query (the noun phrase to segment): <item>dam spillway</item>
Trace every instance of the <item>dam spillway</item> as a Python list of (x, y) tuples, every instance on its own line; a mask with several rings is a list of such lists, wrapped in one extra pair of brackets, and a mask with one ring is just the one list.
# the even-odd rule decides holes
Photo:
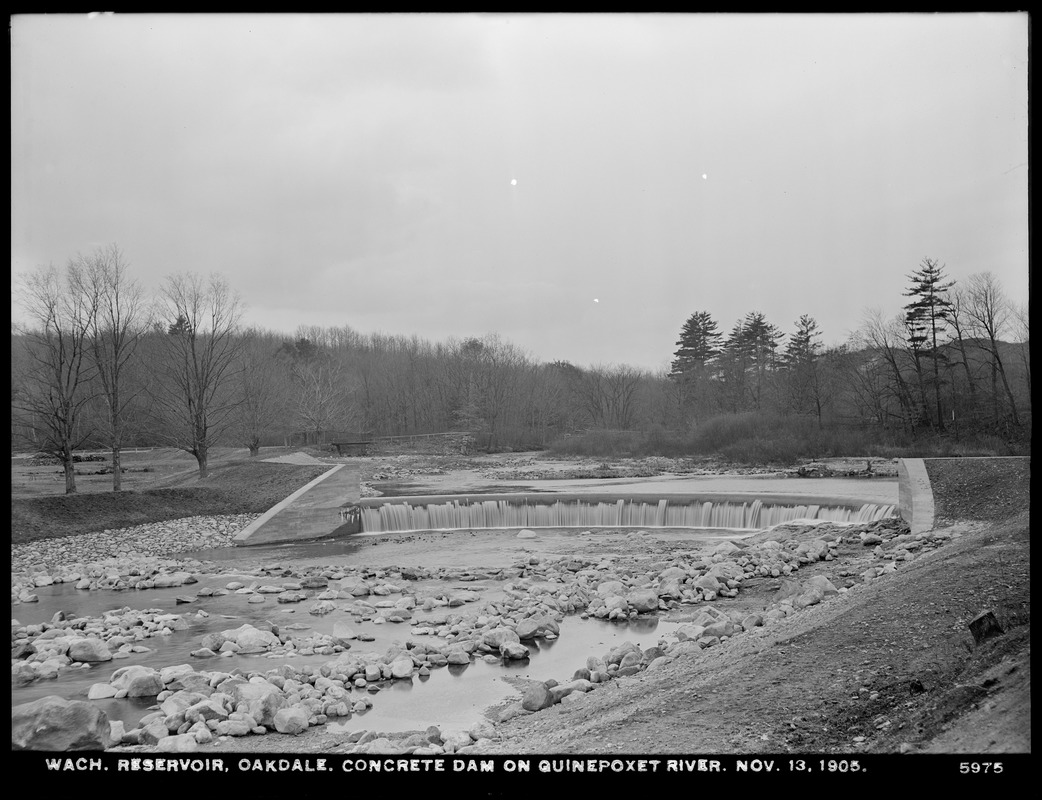
[(844, 500), (788, 497), (687, 496), (595, 495), (522, 494), (516, 495), (432, 496), (364, 499), (358, 505), (360, 533), (377, 533), (434, 530), (534, 528), (617, 527), (634, 528), (713, 528), (755, 530), (797, 520), (863, 523), (896, 516), (897, 506)]

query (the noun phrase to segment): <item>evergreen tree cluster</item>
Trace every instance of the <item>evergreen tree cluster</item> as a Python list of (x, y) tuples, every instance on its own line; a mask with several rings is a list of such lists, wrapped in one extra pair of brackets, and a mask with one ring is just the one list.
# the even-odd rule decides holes
[[(870, 312), (861, 328), (844, 345), (824, 347), (816, 319), (802, 314), (787, 337), (760, 312), (748, 312), (724, 337), (711, 314), (703, 309), (692, 314), (682, 326), (669, 376), (675, 386), (681, 415), (690, 426), (720, 414), (769, 411), (777, 413), (815, 416), (819, 422), (870, 425), (889, 430), (902, 430), (911, 435), (985, 433), (1015, 440), (1028, 436), (1030, 413), (1028, 330), (1026, 310), (1011, 303), (991, 273), (973, 274), (962, 287), (946, 276), (944, 264), (927, 257), (907, 278), (906, 302), (899, 317), (889, 321), (877, 312)], [(1007, 335), (1021, 340), (1014, 345), (1004, 340)]]

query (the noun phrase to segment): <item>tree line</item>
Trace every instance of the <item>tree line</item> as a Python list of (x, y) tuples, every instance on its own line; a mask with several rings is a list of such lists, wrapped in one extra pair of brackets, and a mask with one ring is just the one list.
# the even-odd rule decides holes
[(857, 330), (844, 343), (825, 348), (817, 322), (809, 315), (801, 316), (788, 336), (758, 312), (750, 312), (724, 336), (709, 311), (694, 312), (682, 326), (669, 376), (676, 386), (681, 415), (690, 425), (723, 414), (772, 412), (784, 416), (812, 417), (818, 425), (868, 426), (881, 431), (903, 433), (907, 439), (937, 435), (959, 438), (986, 435), (1013, 442), (1026, 442), (1030, 435), (1030, 364), (1027, 308), (1013, 303), (991, 272), (973, 274), (962, 286), (947, 278), (944, 265), (927, 257), (908, 277), (907, 304), (894, 317), (869, 309)]
[(670, 371), (653, 372), (615, 363), (583, 367), (564, 361), (541, 363), (496, 334), (434, 342), (415, 336), (359, 333), (349, 326), (300, 326), (291, 334), (244, 326), (242, 300), (220, 275), (170, 275), (152, 296), (143, 290), (118, 246), (111, 245), (23, 275), (18, 299), (28, 321), (12, 330), (12, 437), (14, 446), (49, 453), (63, 465), (67, 493), (75, 491), (75, 452), (102, 447), (111, 453), (113, 490), (120, 491), (120, 451), (135, 446), (171, 446), (195, 456), (200, 477), (207, 476), (209, 455), (214, 446), (243, 446), (256, 456), (264, 446), (287, 443), (320, 445), (337, 436), (388, 436), (467, 430), (481, 450), (537, 450), (593, 432), (626, 434), (678, 446), (685, 436), (725, 419), (773, 413), (783, 419), (812, 419), (819, 428), (840, 427), (964, 436), (984, 432), (1014, 439), (1030, 435), (1026, 312), (1009, 302), (995, 279), (985, 272), (957, 288), (927, 260), (910, 285), (911, 304), (894, 320), (872, 311), (848, 343), (824, 348), (816, 320), (804, 314), (787, 337), (760, 312), (750, 312), (724, 336), (708, 311), (696, 312), (684, 323)]

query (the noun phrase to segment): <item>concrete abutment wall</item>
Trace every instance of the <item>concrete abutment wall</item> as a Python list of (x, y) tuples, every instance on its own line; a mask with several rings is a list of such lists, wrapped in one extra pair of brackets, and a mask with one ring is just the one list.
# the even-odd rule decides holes
[(899, 460), (898, 470), (899, 484), (899, 508), (901, 517), (909, 523), (912, 533), (918, 533), (930, 530), (934, 527), (934, 503), (930, 481), (924, 460), (920, 458), (908, 458)]

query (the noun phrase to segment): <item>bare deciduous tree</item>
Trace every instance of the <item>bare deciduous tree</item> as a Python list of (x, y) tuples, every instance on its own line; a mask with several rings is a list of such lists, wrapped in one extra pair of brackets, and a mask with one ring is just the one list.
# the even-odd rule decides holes
[(84, 258), (78, 257), (68, 264), (63, 272), (52, 266), (36, 270), (23, 278), (20, 294), (23, 308), (32, 322), (22, 329), (29, 357), (26, 373), (23, 377), (19, 408), (36, 432), (41, 449), (56, 457), (62, 463), (66, 494), (76, 493), (74, 451), (89, 439), (91, 432), (83, 423), (82, 413), (91, 397), (87, 389), (94, 367), (89, 355), (90, 334), (98, 309), (98, 299), (84, 279)]
[[(903, 349), (904, 327), (904, 317), (887, 320), (879, 310), (870, 310), (853, 338), (855, 346), (868, 351), (868, 357), (857, 369), (854, 376), (864, 389), (862, 396), (864, 402), (873, 408), (873, 414), (879, 424), (886, 426), (891, 416), (897, 416), (912, 431), (921, 418), (921, 404), (916, 402), (904, 374), (902, 364), (906, 355)], [(900, 414), (894, 415), (888, 408), (889, 399), (896, 399)]]
[(972, 274), (967, 281), (967, 304), (966, 311), (976, 335), (987, 341), (984, 345), (990, 355), (993, 394), (994, 412), (997, 424), (1001, 422), (1000, 397), (997, 384), (1000, 380), (1009, 405), (1009, 411), (1014, 425), (1019, 428), (1020, 420), (1015, 401), (1001, 356), (1000, 342), (1008, 327), (1013, 309), (1000, 284), (991, 272)]
[(143, 388), (143, 383), (131, 390), (127, 378), (135, 352), (150, 323), (150, 313), (143, 290), (128, 274), (128, 265), (117, 245), (113, 244), (96, 251), (83, 260), (84, 278), (91, 294), (98, 298), (98, 310), (90, 329), (90, 351), (100, 384), (106, 412), (102, 421), (102, 429), (110, 447), (114, 491), (120, 491), (122, 470), (120, 459), (126, 428), (128, 411)]
[(348, 419), (345, 398), (345, 377), (342, 363), (327, 353), (322, 353), (314, 358), (295, 362), (292, 369), (294, 382), (297, 387), (297, 416), (308, 440), (320, 445), (323, 433), (346, 423)]
[(235, 433), (237, 440), (249, 449), (252, 458), (259, 454), (263, 436), (290, 415), (290, 370), (276, 355), (279, 349), (279, 337), (253, 329), (246, 332), (240, 354), (240, 363), (237, 370), (237, 390), (239, 394), (239, 402), (235, 416)]
[(162, 339), (160, 363), (156, 365), (155, 408), (166, 424), (165, 431), (171, 445), (191, 454), (197, 459), (200, 480), (207, 477), (209, 452), (234, 421), (233, 411), (238, 400), (232, 388), (242, 339), (236, 335), (242, 310), (240, 301), (221, 276), (212, 275), (207, 280), (192, 272), (168, 277), (161, 291), (160, 314), (173, 325)]

